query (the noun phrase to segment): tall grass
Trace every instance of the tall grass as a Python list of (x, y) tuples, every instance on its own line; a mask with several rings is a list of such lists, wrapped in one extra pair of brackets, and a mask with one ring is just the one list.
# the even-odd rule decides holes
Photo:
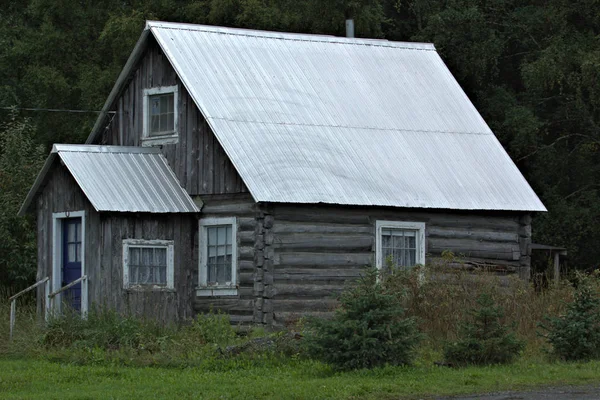
[(504, 311), (503, 322), (514, 328), (518, 336), (528, 343), (528, 351), (538, 353), (545, 340), (538, 334), (538, 325), (547, 315), (557, 315), (565, 309), (565, 304), (573, 300), (573, 287), (567, 280), (538, 291), (531, 284), (514, 275), (505, 277), (483, 269), (468, 270), (464, 268), (456, 268), (454, 260), (449, 261), (406, 272), (396, 272), (389, 275), (386, 284), (395, 288), (396, 292), (404, 297), (407, 314), (416, 317), (420, 322), (420, 330), (427, 335), (429, 344), (437, 349), (445, 342), (457, 339), (461, 323), (471, 318), (468, 311), (476, 307), (477, 298), (482, 294), (488, 294), (496, 304), (502, 307)]
[[(0, 356), (23, 357), (36, 356), (77, 363), (108, 363), (177, 366), (217, 364), (229, 354), (226, 350), (228, 346), (240, 346), (252, 339), (252, 333), (243, 338), (232, 328), (226, 315), (212, 313), (178, 326), (121, 315), (109, 310), (92, 310), (85, 321), (76, 314), (66, 314), (44, 325), (36, 316), (35, 304), (31, 299), (19, 301), (14, 341), (8, 341), (9, 313), (8, 293), (0, 292)], [(519, 337), (527, 342), (526, 357), (543, 358), (544, 338), (538, 335), (538, 324), (547, 316), (558, 316), (573, 297), (574, 287), (566, 281), (537, 292), (532, 285), (514, 276), (501, 276), (485, 270), (468, 270), (453, 267), (455, 260), (405, 272), (390, 273), (384, 282), (403, 298), (407, 316), (416, 316), (421, 331), (427, 338), (420, 351), (420, 363), (440, 360), (440, 350), (445, 342), (457, 339), (461, 323), (470, 318), (469, 311), (475, 307), (477, 298), (485, 292), (504, 310), (504, 322), (513, 327)], [(272, 339), (286, 336), (260, 332), (260, 336), (267, 338), (263, 343), (268, 343), (268, 352), (261, 348), (249, 355), (242, 354), (240, 362), (253, 362), (270, 357), (285, 347), (287, 354), (297, 352), (297, 344)]]

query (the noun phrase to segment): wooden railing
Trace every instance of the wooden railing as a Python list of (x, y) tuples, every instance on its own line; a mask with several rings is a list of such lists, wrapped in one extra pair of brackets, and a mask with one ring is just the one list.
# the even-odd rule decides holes
[(57, 295), (69, 289), (82, 281), (87, 279), (87, 275), (84, 275), (79, 278), (75, 280), (55, 291), (49, 294), (48, 295), (48, 299), (51, 300)]
[(25, 289), (21, 291), (9, 298), (10, 303), (11, 301), (10, 312), (10, 339), (12, 340), (13, 336), (14, 328), (16, 320), (16, 301), (19, 297), (32, 290), (45, 283), (46, 285), (45, 290), (47, 294), (50, 289), (50, 282), (48, 276)]
[(87, 279), (87, 275), (84, 275), (79, 278), (62, 287), (54, 292), (50, 293), (50, 281), (48, 277), (41, 280), (11, 297), (8, 299), (11, 303), (10, 316), (10, 338), (12, 341), (16, 317), (16, 302), (17, 298), (45, 283), (45, 292), (48, 296), (45, 296), (47, 302), (46, 311), (46, 318), (48, 318), (49, 310), (52, 310), (53, 300), (59, 294), (71, 288), (77, 284)]

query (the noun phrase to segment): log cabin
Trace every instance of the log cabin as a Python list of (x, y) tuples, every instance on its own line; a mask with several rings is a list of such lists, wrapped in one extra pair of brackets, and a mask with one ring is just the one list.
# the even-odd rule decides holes
[(38, 279), (49, 278), (51, 293), (80, 278), (77, 284), (50, 299), (41, 286), (38, 290), (40, 309), (48, 314), (66, 303), (85, 313), (94, 305), (165, 321), (182, 321), (211, 309), (227, 311), (233, 323), (279, 327), (306, 313), (328, 313), (335, 305), (334, 296), (368, 264), (381, 268), (388, 260), (402, 269), (431, 263), (447, 249), (469, 262), (493, 266), (528, 279), (530, 267), (531, 214), (545, 208), (431, 44), (261, 31), (149, 21), (115, 84), (85, 145), (56, 144), (19, 212), (37, 215)]

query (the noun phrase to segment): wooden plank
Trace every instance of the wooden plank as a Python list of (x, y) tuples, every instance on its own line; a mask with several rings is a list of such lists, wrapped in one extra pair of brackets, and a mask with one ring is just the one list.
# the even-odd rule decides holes
[(274, 264), (277, 266), (308, 266), (306, 267), (315, 266), (333, 267), (338, 266), (358, 266), (373, 265), (374, 257), (371, 252), (367, 253), (333, 253), (335, 254), (323, 253), (295, 252), (290, 252), (288, 253), (276, 253), (274, 259)]
[(225, 214), (228, 216), (249, 216), (255, 214), (255, 204), (250, 202), (237, 202), (233, 203), (217, 202), (208, 202), (203, 205), (202, 211), (203, 215), (214, 215)]
[(299, 234), (280, 234), (275, 237), (273, 241), (273, 247), (282, 251), (293, 250), (313, 252), (325, 251), (330, 252), (368, 252), (373, 248), (374, 242), (374, 235), (347, 235), (338, 234), (336, 235), (328, 234), (297, 233)]
[(520, 252), (519, 242), (487, 242), (468, 239), (448, 238), (428, 237), (428, 251), (437, 251), (450, 250), (454, 252), (454, 253), (475, 251), (483, 253), (487, 252), (500, 253), (507, 253)]
[(273, 232), (276, 234), (299, 233), (326, 234), (369, 234), (373, 235), (375, 230), (374, 226), (370, 225), (361, 226), (330, 223), (308, 223), (284, 221), (277, 219), (277, 221), (273, 226)]
[(519, 236), (516, 231), (508, 232), (502, 232), (478, 229), (462, 229), (443, 227), (433, 226), (431, 227), (426, 227), (426, 233), (429, 239), (430, 238), (461, 239), (467, 239), (486, 242), (518, 242)]
[(293, 298), (305, 298), (303, 297), (320, 298), (327, 297), (332, 298), (342, 292), (345, 288), (343, 284), (338, 284), (334, 285), (330, 284), (327, 285), (323, 284), (310, 284), (306, 283), (300, 284), (287, 284), (274, 282), (272, 297), (280, 299)]

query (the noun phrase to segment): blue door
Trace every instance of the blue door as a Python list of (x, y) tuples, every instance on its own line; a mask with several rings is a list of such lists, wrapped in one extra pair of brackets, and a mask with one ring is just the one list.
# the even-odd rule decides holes
[[(69, 283), (74, 281), (82, 276), (81, 261), (82, 240), (81, 223), (81, 218), (69, 218), (63, 220), (62, 227), (63, 225), (63, 266), (62, 285), (63, 287)], [(81, 282), (64, 292), (63, 301), (71, 306), (75, 310), (80, 311), (81, 307)]]

